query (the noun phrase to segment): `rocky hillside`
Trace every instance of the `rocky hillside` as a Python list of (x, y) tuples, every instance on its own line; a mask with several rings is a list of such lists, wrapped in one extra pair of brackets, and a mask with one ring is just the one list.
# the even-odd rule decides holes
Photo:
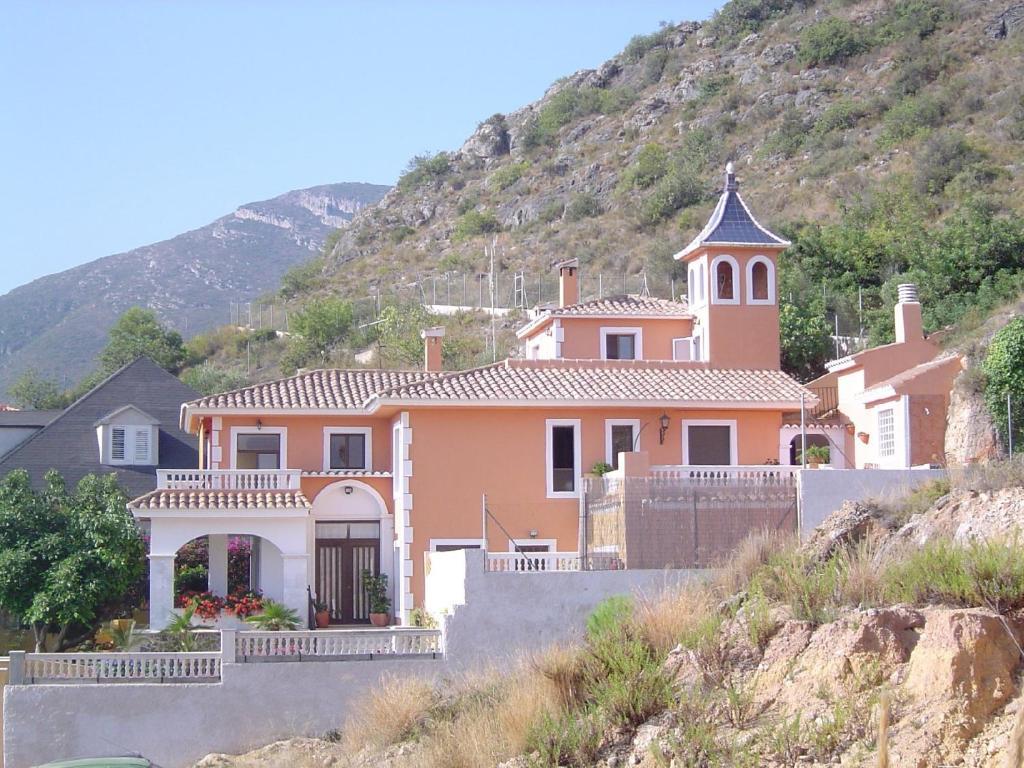
[(276, 288), (286, 270), (318, 254), (330, 232), (346, 225), (361, 208), (376, 203), (389, 188), (373, 184), (341, 183), (294, 191), (269, 200), (247, 204), (208, 225), (165, 241), (104, 258), (34, 281), (0, 296), (0, 394), (25, 369), (32, 368), (48, 377), (71, 384), (94, 367), (94, 355), (105, 345), (107, 329), (125, 309), (136, 305), (155, 309), (163, 321), (188, 335), (229, 321), (229, 301), (244, 301)]
[(1021, 693), (1024, 581), (1021, 546), (1013, 541), (1024, 523), (1024, 469), (1019, 462), (955, 472), (951, 485), (932, 485), (895, 504), (846, 504), (803, 547), (770, 538), (751, 540), (710, 583), (629, 605), (606, 603), (589, 619), (586, 642), (532, 659), (513, 675), (466, 678), (437, 690), (416, 681), (392, 681), (367, 701), (366, 713), (343, 724), (330, 738), (281, 742), (242, 756), (210, 755), (196, 768), (269, 768), (273, 766), (435, 766), (574, 767), (857, 766), (1020, 768), (1024, 738), (1024, 698)]
[[(1017, 217), (1022, 211), (1021, 174), (1024, 169), (1024, 90), (1018, 77), (1024, 51), (1023, 6), (990, 0), (834, 1), (809, 2), (732, 0), (710, 23), (677, 23), (630, 41), (621, 54), (594, 70), (581, 70), (553, 84), (540, 100), (514, 112), (486, 118), (460, 148), (414, 159), (394, 190), (344, 232), (324, 265), (322, 279), (309, 283), (299, 300), (332, 291), (356, 299), (377, 293), (406, 299), (421, 295), (411, 283), (447, 272), (472, 276), (488, 269), (483, 247), (497, 238), (499, 271), (528, 270), (531, 301), (554, 298), (554, 282), (541, 291), (532, 288), (556, 260), (577, 255), (586, 275), (648, 272), (650, 290), (665, 296), (675, 269), (670, 256), (696, 233), (710, 211), (726, 160), (734, 159), (746, 197), (764, 224), (795, 239), (782, 270), (783, 297), (815, 311), (829, 326), (838, 312), (842, 334), (857, 333), (861, 321), (880, 337), (891, 332), (890, 303), (897, 278), (921, 281), (927, 322), (933, 328), (954, 321), (969, 310), (1005, 298), (1007, 283), (1020, 274), (1019, 255), (989, 263), (990, 292), (976, 302), (982, 281), (971, 268), (949, 276), (926, 261), (942, 242), (941, 257), (964, 250), (960, 230), (935, 231), (969, 210), (991, 225), (991, 216)], [(858, 288), (863, 288), (864, 319), (858, 317)], [(994, 275), (1006, 266), (1006, 285)]]

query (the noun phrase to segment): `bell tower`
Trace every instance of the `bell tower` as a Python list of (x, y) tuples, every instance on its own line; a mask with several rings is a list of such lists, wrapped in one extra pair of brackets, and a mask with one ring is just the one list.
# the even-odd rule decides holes
[(774, 234), (758, 223), (741, 197), (733, 165), (730, 161), (726, 166), (725, 187), (711, 216), (704, 228), (675, 258), (687, 264), (688, 301), (695, 318), (692, 347), (694, 360), (701, 361), (716, 369), (780, 369), (779, 312), (777, 290), (777, 257), (790, 243)]

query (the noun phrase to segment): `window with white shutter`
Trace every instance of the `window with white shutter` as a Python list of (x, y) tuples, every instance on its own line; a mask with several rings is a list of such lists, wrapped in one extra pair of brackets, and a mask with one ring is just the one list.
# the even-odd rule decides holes
[(146, 427), (138, 427), (135, 429), (134, 452), (134, 464), (139, 465), (143, 465), (150, 464), (150, 452), (151, 430), (147, 425)]
[(126, 457), (126, 427), (112, 427), (111, 432), (111, 460), (114, 462), (124, 462)]

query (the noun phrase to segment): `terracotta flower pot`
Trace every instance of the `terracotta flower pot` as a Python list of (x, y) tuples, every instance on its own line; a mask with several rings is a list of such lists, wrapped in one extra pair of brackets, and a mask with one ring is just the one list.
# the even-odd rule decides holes
[(378, 627), (385, 627), (388, 625), (390, 617), (389, 613), (374, 613), (370, 612), (369, 618), (372, 625)]
[(315, 617), (315, 623), (318, 628), (327, 628), (330, 623), (330, 615), (329, 611), (325, 610), (316, 612)]

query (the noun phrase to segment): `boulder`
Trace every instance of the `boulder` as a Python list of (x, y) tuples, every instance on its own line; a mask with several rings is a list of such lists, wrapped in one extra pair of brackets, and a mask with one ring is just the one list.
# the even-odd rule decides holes
[(986, 26), (985, 30), (986, 36), (997, 41), (1016, 34), (1024, 30), (1024, 3), (1017, 3), (1008, 7)]
[(930, 730), (937, 735), (943, 755), (951, 757), (959, 754), (966, 742), (981, 731), (989, 717), (1008, 702), (1016, 691), (1015, 677), (1020, 661), (1020, 650), (1015, 632), (1001, 616), (983, 609), (937, 609), (925, 610), (925, 624), (919, 640), (910, 657), (903, 689), (916, 702), (924, 705), (923, 715), (932, 721)]
[(510, 153), (510, 136), (504, 120), (488, 120), (480, 125), (474, 133), (463, 145), (460, 150), (461, 157), (470, 165), (478, 165)]
[(870, 535), (882, 533), (885, 529), (880, 519), (882, 514), (879, 509), (867, 503), (859, 501), (845, 501), (838, 511), (831, 514), (813, 531), (803, 547), (816, 561), (825, 561), (839, 549), (853, 545), (863, 540)]

